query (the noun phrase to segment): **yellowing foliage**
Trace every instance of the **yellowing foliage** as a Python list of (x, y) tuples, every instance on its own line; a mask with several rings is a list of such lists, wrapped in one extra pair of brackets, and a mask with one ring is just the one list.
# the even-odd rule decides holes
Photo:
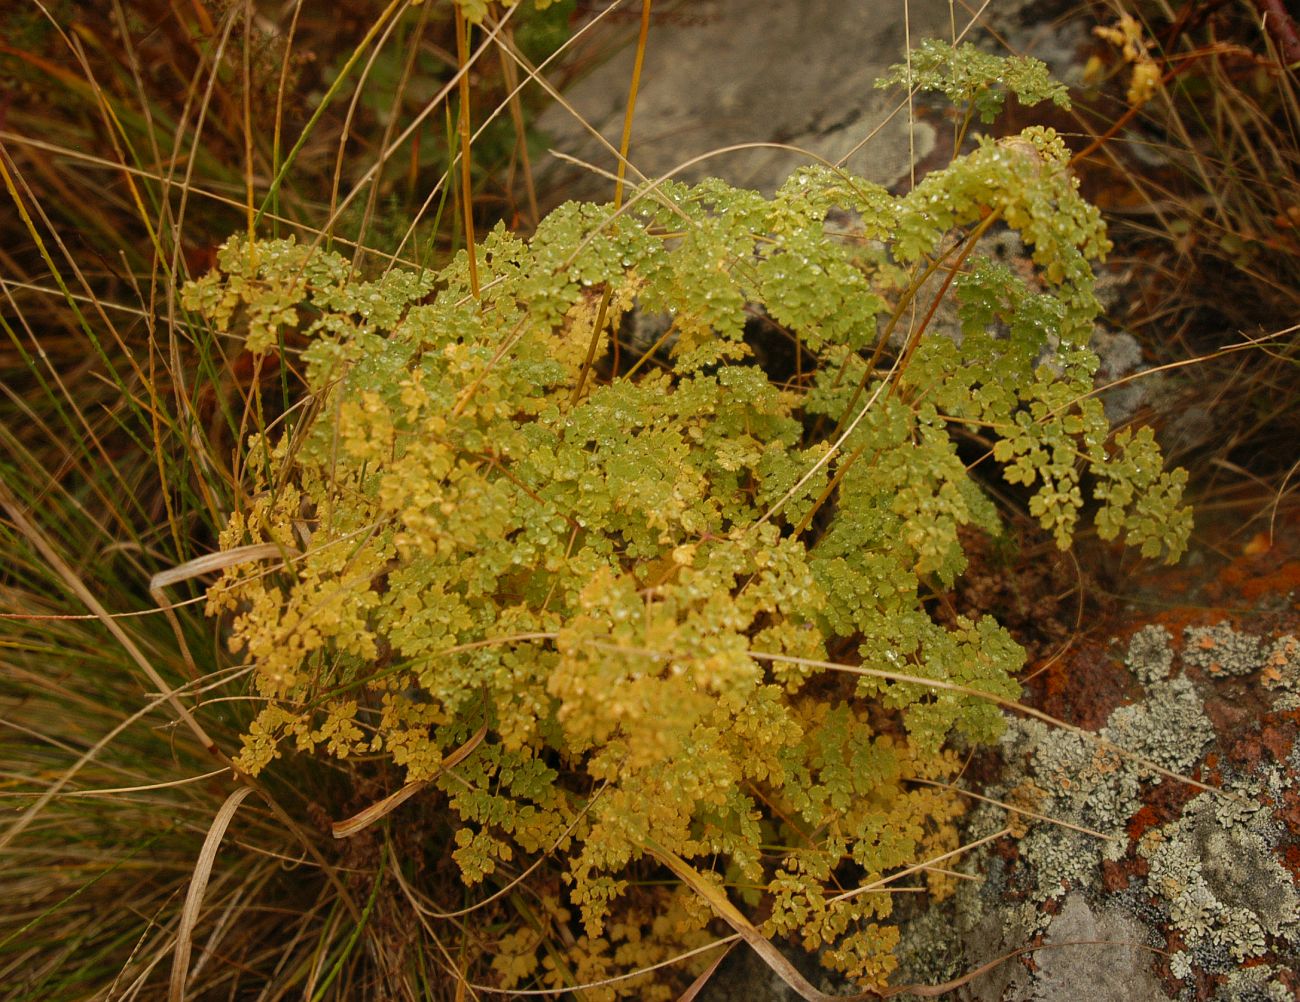
[[(901, 197), (837, 169), (802, 168), (770, 199), (719, 182), (659, 185), (616, 214), (604, 205), (568, 204), (552, 212), (528, 243), (498, 228), (476, 250), (482, 297), (471, 296), (465, 255), (438, 274), (395, 271), (363, 283), (340, 257), (286, 241), (226, 244), (215, 270), (186, 289), (185, 305), (265, 353), (286, 329), (311, 338), (302, 358), (312, 398), (278, 433), (252, 441), (248, 508), (231, 518), (222, 547), (273, 541), (286, 548), (286, 569), (270, 576), (245, 564), (228, 568), (209, 605), (228, 619), (231, 649), (253, 662), (264, 709), (250, 728), (238, 765), (257, 774), (287, 750), (387, 759), (439, 791), (454, 856), (467, 883), (491, 881), (501, 866), (549, 852), (586, 932), (570, 956), (573, 978), (605, 977), (698, 943), (709, 916), (677, 888), (629, 896), (652, 841), (767, 913), (766, 933), (792, 934), (842, 972), (879, 986), (892, 970), (889, 893), (846, 893), (955, 846), (956, 797), (912, 780), (951, 777), (957, 765), (946, 740), (986, 741), (1001, 727), (992, 703), (952, 690), (837, 673), (812, 663), (833, 660), (1013, 697), (1022, 651), (991, 618), (938, 625), (922, 597), (963, 573), (962, 526), (998, 532), (998, 511), (956, 448), (963, 432), (986, 435), (1007, 479), (1031, 489), (1030, 511), (1067, 546), (1091, 493), (1099, 532), (1174, 558), (1188, 535), (1179, 473), (1165, 473), (1149, 432), (1112, 437), (1092, 392), (1093, 262), (1109, 248), (1096, 211), (1079, 198), (1058, 136), (1033, 128), (1012, 143), (985, 141)], [(603, 288), (615, 308), (670, 313), (675, 336), (669, 359), (577, 386)], [(955, 268), (961, 333), (888, 338), (927, 274)], [(541, 938), (522, 926), (504, 937), (492, 966), (502, 986), (567, 983)], [(994, 218), (1017, 230), (1033, 252), (1031, 278), (967, 250)], [(758, 365), (744, 331), (755, 308), (777, 324), (799, 356), (786, 374)], [(489, 736), (451, 771), (439, 771), (443, 758), (485, 724)], [(1044, 80), (1017, 63), (1039, 97)], [(650, 998), (641, 980), (616, 990)]]

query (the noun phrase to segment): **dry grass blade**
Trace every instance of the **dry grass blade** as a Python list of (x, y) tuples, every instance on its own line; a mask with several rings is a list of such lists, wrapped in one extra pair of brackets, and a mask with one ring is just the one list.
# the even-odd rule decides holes
[[(410, 782), (396, 792), (342, 821), (335, 822), (330, 826), (334, 839), (347, 838), (357, 834), (389, 814), (403, 803), (428, 786), (432, 779)], [(444, 759), (438, 772), (450, 769), (464, 760), (481, 744), (487, 733), (487, 725), (484, 724), (462, 745)]]
[(17, 500), (4, 482), (0, 479), (0, 503), (19, 530), (49, 563), (66, 585), (100, 620), (159, 691), (167, 694), (167, 701), (179, 717), (208, 751), (224, 761), (224, 757), (216, 744), (190, 712), (181, 702), (134, 641), (90, 591), (81, 579), (57, 552), (44, 535), (26, 516)]
[(130, 727), (163, 704), (170, 704), (176, 699), (177, 691), (167, 690), (161, 695), (150, 701), (133, 714), (127, 717), (100, 738), (70, 766), (64, 770), (57, 780), (38, 796), (36, 800), (0, 837), (0, 851), (6, 849), (36, 818), (40, 813), (85, 766), (92, 761), (113, 741)]
[(166, 589), (178, 583), (232, 566), (263, 559), (285, 556), (285, 549), (277, 544), (268, 543), (248, 545), (199, 557), (178, 566), (154, 575), (149, 582), (150, 593), (165, 614), (172, 628), (191, 678), (197, 678), (199, 673), (173, 605), (166, 594)]
[(744, 915), (732, 904), (722, 889), (710, 882), (678, 855), (647, 839), (646, 849), (706, 902), (713, 911), (739, 934), (773, 971), (802, 998), (811, 1002), (831, 1002), (836, 999), (860, 1002), (881, 997), (879, 992), (872, 991), (843, 996), (830, 996), (816, 989)]
[(1174, 772), (1145, 757), (1118, 746), (1083, 728), (1077, 727), (1025, 704), (978, 689), (950, 682), (896, 672), (761, 652), (751, 651), (750, 656), (759, 660), (798, 664), (856, 675), (957, 693), (963, 695), (987, 700), (1007, 710), (1035, 718), (1051, 726), (1080, 736), (1157, 774), (1200, 790), (1234, 800), (1241, 800), (1239, 795), (1199, 781), (1191, 777)]
[(1120, 842), (1120, 838), (1033, 811), (1023, 807), (960, 788), (952, 784), (941, 783), (914, 777), (910, 782), (949, 790), (961, 796), (1002, 808), (1012, 815), (1020, 815), (1088, 835), (1105, 841)]
[(710, 981), (726, 958), (731, 952), (735, 945), (734, 940), (719, 955), (692, 983), (682, 995), (678, 998), (677, 1002), (692, 1002)]
[(195, 927), (217, 853), (226, 831), (241, 803), (253, 791), (251, 787), (243, 786), (231, 792), (214, 818), (197, 860), (182, 912), (178, 931), (168, 995), (169, 1002), (184, 1002), (193, 931)]
[[(648, 38), (652, 5), (651, 0), (642, 0), (641, 19), (633, 68), (626, 102), (617, 169), (617, 179), (613, 202), (615, 212), (621, 207), (623, 201), (626, 170), (637, 96), (640, 84)], [(603, 336), (612, 290), (608, 285), (603, 291), (588, 345), (587, 353), (570, 398), (571, 404), (579, 400), (595, 359), (596, 352)]]

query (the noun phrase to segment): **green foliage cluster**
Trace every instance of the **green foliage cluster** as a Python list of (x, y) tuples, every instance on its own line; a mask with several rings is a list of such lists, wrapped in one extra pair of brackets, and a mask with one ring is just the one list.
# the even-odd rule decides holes
[(969, 42), (955, 47), (938, 39), (923, 39), (912, 52), (907, 63), (893, 68), (876, 86), (895, 84), (940, 92), (951, 102), (987, 124), (993, 122), (1002, 109), (1008, 92), (1015, 94), (1023, 104), (1032, 105), (1048, 100), (1061, 107), (1069, 107), (1068, 89), (1051, 77), (1045, 64), (1035, 58), (1025, 56), (1003, 57), (984, 52)]
[[(481, 24), (488, 13), (489, 5), (489, 0), (453, 0), (469, 22), (476, 24)], [(547, 10), (557, 0), (533, 0), (533, 6), (536, 11), (541, 12)], [(504, 6), (513, 7), (519, 0), (506, 0)]]
[[(973, 691), (1014, 699), (1022, 651), (992, 618), (936, 623), (927, 600), (964, 571), (963, 530), (999, 531), (999, 513), (958, 446), (975, 443), (1028, 493), (1031, 513), (1066, 546), (1092, 493), (1097, 532), (1176, 558), (1189, 531), (1179, 473), (1166, 473), (1148, 431), (1112, 436), (1092, 391), (1093, 262), (1108, 249), (1097, 213), (1078, 196), (1061, 141), (1048, 129), (1030, 129), (1010, 142), (986, 140), (902, 196), (827, 166), (799, 169), (772, 199), (718, 182), (652, 185), (622, 209), (574, 203), (555, 209), (527, 242), (498, 227), (476, 250), (481, 296), (473, 297), (465, 254), (439, 274), (397, 271), (363, 282), (343, 259), (290, 242), (228, 242), (214, 271), (186, 288), (184, 302), (222, 333), (242, 333), (254, 354), (274, 351), (288, 331), (303, 335), (308, 401), (281, 430), (253, 435), (245, 461), (251, 501), (230, 516), (222, 547), (276, 543), (283, 566), (232, 565), (210, 594), (210, 610), (227, 614), (231, 649), (256, 666), (257, 714), (237, 764), (257, 774), (288, 750), (391, 764), (443, 797), (451, 851), (467, 883), (502, 881), (522, 858), (545, 854), (584, 923), (568, 976), (522, 926), (497, 951), (499, 984), (553, 986), (664, 956), (646, 943), (695, 944), (711, 914), (681, 889), (656, 888), (650, 852), (674, 854), (766, 915), (765, 933), (795, 935), (847, 975), (880, 985), (892, 968), (888, 888), (851, 893), (956, 845), (957, 798), (934, 784), (956, 771), (948, 740), (987, 741), (1000, 732), (998, 709)], [(607, 354), (619, 315), (633, 308), (672, 315), (670, 358), (647, 356), (611, 374)], [(905, 325), (925, 278), (950, 276), (959, 302), (960, 337)], [(769, 372), (754, 358), (745, 323), (758, 308), (798, 346), (792, 373)], [(974, 241), (997, 221), (1019, 232), (1033, 254), (1032, 276), (980, 256)], [(487, 736), (450, 770), (441, 765), (485, 727)], [(930, 873), (931, 892), (943, 894), (949, 877)]]

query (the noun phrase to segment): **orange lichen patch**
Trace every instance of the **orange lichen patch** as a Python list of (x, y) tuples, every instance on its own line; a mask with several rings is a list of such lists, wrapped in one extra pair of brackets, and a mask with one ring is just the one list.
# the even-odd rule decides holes
[(1152, 805), (1144, 805), (1130, 820), (1126, 831), (1131, 839), (1135, 841), (1148, 831), (1163, 823), (1162, 812)]
[(1137, 841), (1148, 831), (1163, 826), (1178, 816), (1188, 802), (1197, 795), (1197, 790), (1184, 783), (1164, 781), (1146, 794), (1143, 806), (1131, 818), (1127, 827), (1127, 833), (1132, 840)]
[(1028, 685), (1037, 697), (1033, 702), (1046, 712), (1082, 728), (1095, 731), (1102, 727), (1113, 710), (1130, 699), (1132, 680), (1126, 669), (1100, 644), (1088, 643), (1069, 658), (1060, 659), (1047, 667)]
[[(1219, 643), (1213, 635), (1206, 633), (1197, 637), (1192, 646), (1197, 649), (1207, 652), (1213, 651)], [(1210, 676), (1220, 677), (1227, 674), (1221, 662), (1217, 660), (1210, 660), (1205, 666), (1205, 670)]]
[(1273, 547), (1273, 541), (1270, 535), (1265, 532), (1258, 532), (1252, 537), (1242, 549), (1243, 556), (1257, 556), (1268, 552)]
[(1151, 622), (1164, 627), (1168, 630), (1177, 644), (1187, 627), (1209, 625), (1209, 618), (1205, 609), (1192, 605), (1165, 610), (1153, 617)]
[(1258, 532), (1241, 547), (1241, 555), (1224, 566), (1219, 576), (1219, 582), (1226, 591), (1252, 604), (1269, 597), (1285, 597), (1300, 590), (1300, 516), (1294, 510), (1284, 514), (1269, 532)]
[(1267, 659), (1260, 673), (1260, 681), (1267, 689), (1296, 688), (1300, 678), (1300, 641), (1295, 635), (1288, 633), (1279, 638), (1272, 646)]
[[(1261, 531), (1225, 550), (1206, 548), (1201, 551), (1204, 559), (1199, 565), (1185, 564), (1172, 568), (1140, 566), (1126, 577), (1136, 593), (1173, 606), (1156, 619), (1177, 635), (1184, 625), (1199, 625), (1194, 618), (1209, 608), (1252, 608), (1264, 605), (1300, 607), (1300, 507), (1279, 511), (1269, 531)], [(1203, 526), (1201, 531), (1208, 540), (1216, 535), (1213, 526)], [(1225, 523), (1222, 527), (1229, 535), (1232, 527)]]
[(1300, 560), (1289, 560), (1274, 569), (1268, 571), (1241, 565), (1253, 563), (1259, 558), (1244, 558), (1229, 566), (1223, 573), (1224, 583), (1231, 585), (1245, 600), (1256, 601), (1268, 596), (1285, 596), (1300, 592)]
[[(1038, 785), (1028, 779), (1011, 789), (1006, 796), (1006, 803), (1034, 813), (1040, 812), (1047, 795)], [(1008, 813), (1007, 826), (1014, 838), (1023, 838), (1029, 827), (1029, 819), (1027, 815), (1014, 811)]]
[(1104, 747), (1098, 747), (1092, 759), (1092, 766), (1098, 775), (1105, 775), (1117, 773), (1124, 767), (1125, 761), (1111, 749)]
[(1130, 856), (1118, 861), (1102, 861), (1102, 879), (1105, 889), (1112, 892), (1121, 891), (1129, 887), (1135, 878), (1143, 878), (1149, 873), (1149, 863), (1144, 857)]

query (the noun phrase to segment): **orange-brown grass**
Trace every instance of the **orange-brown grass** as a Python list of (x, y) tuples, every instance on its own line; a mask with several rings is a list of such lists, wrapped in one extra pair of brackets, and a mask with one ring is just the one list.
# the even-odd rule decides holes
[[(1187, 403), (1206, 408), (1216, 434), (1177, 460), (1190, 463), (1202, 502), (1266, 511), (1279, 496), (1294, 493), (1300, 347), (1300, 177), (1300, 50), (1294, 12), (1270, 0), (1236, 0), (1208, 4), (1097, 0), (1086, 9), (1098, 28), (1081, 117), (1094, 139), (1080, 168), (1109, 219), (1118, 262), (1131, 276), (1116, 316), (1135, 332), (1154, 363), (1169, 363), (1214, 354), (1190, 372), (1181, 404), (1164, 404), (1171, 413)], [(1220, 354), (1221, 348), (1258, 340), (1255, 350)]]

